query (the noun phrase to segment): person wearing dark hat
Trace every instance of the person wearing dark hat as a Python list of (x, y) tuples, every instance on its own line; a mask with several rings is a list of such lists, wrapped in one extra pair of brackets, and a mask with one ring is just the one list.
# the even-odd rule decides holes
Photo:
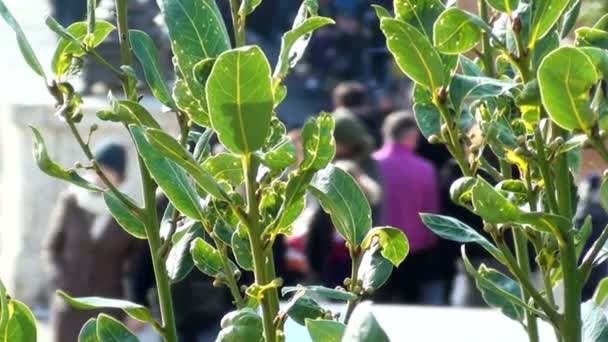
[[(43, 244), (43, 258), (49, 272), (52, 286), (62, 290), (74, 297), (95, 296), (114, 298), (126, 298), (124, 284), (128, 273), (128, 269), (141, 247), (142, 240), (138, 240), (124, 231), (112, 217), (107, 209), (100, 193), (94, 193), (71, 185), (66, 191), (61, 194), (51, 219), (49, 229)], [(87, 320), (98, 315), (102, 311), (79, 311), (72, 308), (56, 295), (51, 302), (51, 324), (55, 341), (77, 341), (79, 332)], [(101, 146), (95, 154), (98, 163), (110, 181), (119, 189), (124, 188), (125, 180), (127, 154), (124, 147), (115, 143), (108, 143)], [(103, 310), (115, 318), (124, 319), (124, 314), (119, 310)], [(103, 187), (102, 182), (98, 179), (91, 180)]]

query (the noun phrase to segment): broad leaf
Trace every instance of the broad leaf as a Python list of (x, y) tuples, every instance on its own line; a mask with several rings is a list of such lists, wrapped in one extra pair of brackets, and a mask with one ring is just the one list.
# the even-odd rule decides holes
[(504, 12), (509, 14), (510, 15), (519, 5), (519, 0), (487, 0), (488, 4), (498, 11)]
[(156, 147), (152, 145), (147, 141), (141, 128), (130, 126), (130, 129), (139, 154), (143, 160), (152, 177), (160, 187), (174, 206), (183, 214), (193, 219), (198, 220), (204, 217), (203, 211), (200, 204), (200, 199), (188, 175), (174, 162), (164, 157)]
[(593, 301), (599, 306), (603, 306), (606, 302), (608, 299), (608, 278), (603, 278), (599, 283), (596, 288), (593, 296)]
[(501, 194), (490, 185), (483, 178), (478, 178), (477, 182), (472, 188), (472, 199), (475, 213), (482, 217), (486, 222), (496, 224), (515, 221), (521, 217), (521, 211)]
[(22, 55), (26, 62), (34, 72), (35, 72), (41, 77), (46, 79), (46, 75), (39, 61), (34, 52), (23, 31), (21, 27), (12, 14), (8, 9), (2, 0), (0, 0), (0, 14), (6, 23), (11, 27), (15, 34)]
[(264, 342), (262, 319), (256, 312), (248, 308), (239, 310), (230, 312), (223, 317), (221, 323), (221, 327), (222, 329), (216, 339), (216, 342), (234, 342), (239, 341)]
[(359, 277), (362, 281), (362, 285), (364, 289), (379, 289), (389, 278), (393, 269), (393, 264), (381, 255), (378, 249), (372, 249), (364, 252), (359, 268)]
[(150, 310), (140, 304), (136, 304), (125, 300), (96, 297), (86, 297), (74, 298), (62, 291), (57, 291), (57, 294), (65, 300), (72, 307), (79, 310), (92, 310), (106, 308), (120, 309), (122, 310), (133, 319), (143, 322), (153, 322), (154, 319)]
[(288, 302), (289, 308), (287, 313), (290, 318), (300, 325), (304, 325), (307, 320), (320, 318), (324, 315), (326, 311), (313, 299), (307, 296), (301, 296), (297, 294)]
[(589, 300), (581, 305), (581, 321), (583, 322), (582, 331), (582, 342), (593, 342), (608, 341), (608, 321), (603, 308), (595, 303), (593, 300)]
[(485, 249), (497, 259), (501, 260), (504, 259), (501, 252), (489, 241), (471, 227), (460, 221), (454, 218), (446, 216), (421, 213), (421, 218), (425, 225), (441, 238), (462, 243), (476, 243)]
[(260, 154), (260, 158), (263, 164), (267, 166), (271, 169), (277, 171), (281, 171), (290, 166), (294, 164), (297, 160), (297, 149), (295, 145), (289, 137), (284, 137), (280, 142), (271, 149), (265, 153)]
[(300, 166), (302, 170), (318, 171), (326, 167), (334, 158), (336, 150), (334, 134), (335, 121), (333, 115), (323, 112), (317, 118), (307, 121), (302, 130), (303, 150), (304, 158)]
[(323, 320), (319, 319), (315, 320), (311, 319), (306, 319), (305, 324), (312, 340), (312, 342), (341, 342), (346, 327), (343, 323), (331, 320)]
[(308, 294), (312, 294), (328, 299), (344, 301), (354, 300), (358, 297), (352, 293), (342, 290), (338, 290), (325, 287), (321, 286), (303, 286), (300, 285), (296, 286), (287, 286), (282, 288), (282, 295), (285, 296), (286, 294), (298, 291), (303, 291)]
[(354, 179), (348, 173), (341, 169), (332, 165), (329, 165), (314, 176), (309, 186), (309, 190), (319, 201), (324, 211), (329, 214), (334, 225), (337, 230), (344, 238), (348, 242), (354, 247), (360, 245), (367, 233), (371, 228), (371, 210), (368, 202), (364, 194)]
[(411, 25), (405, 22), (390, 18), (383, 18), (381, 21), (381, 28), (387, 38), (388, 48), (395, 58), (397, 63), (403, 72), (414, 81), (433, 91), (445, 85), (445, 79), (443, 69), (443, 63), (439, 55), (427, 38)]
[(581, 7), (582, 3), (582, 0), (572, 0), (570, 3), (570, 8), (565, 12), (560, 34), (560, 38), (562, 39), (566, 38), (574, 27), (579, 17)]
[[(482, 265), (478, 271), (477, 286), (480, 290), (483, 298), (486, 303), (491, 306), (500, 309), (503, 314), (512, 319), (522, 321), (524, 317), (524, 307), (519, 303), (515, 303), (504, 296), (505, 292), (510, 294), (516, 298), (522, 298), (521, 290), (517, 282), (503, 274), (493, 269), (489, 269)], [(485, 280), (480, 280), (481, 277)]]
[(207, 58), (213, 58), (230, 48), (230, 40), (221, 14), (215, 0), (157, 0), (167, 26), (178, 71), (178, 79), (175, 86), (174, 94), (178, 107), (188, 113), (192, 120), (200, 125), (209, 126), (208, 108), (205, 95), (205, 85), (200, 83), (196, 78), (193, 71), (195, 64)]
[(37, 342), (37, 330), (35, 317), (29, 308), (23, 303), (14, 299), (10, 299), (7, 304), (8, 318), (5, 329), (0, 337), (3, 342), (10, 342), (14, 341), (25, 342)]
[(431, 40), (433, 36), (433, 26), (440, 14), (444, 11), (445, 7), (441, 0), (394, 0), (394, 6), (396, 17), (410, 24), (423, 33)]
[(346, 328), (341, 342), (389, 342), (390, 340), (376, 319), (371, 310), (371, 304), (367, 303), (362, 303), (356, 307)]
[(231, 238), (231, 245), (235, 259), (238, 265), (242, 268), (250, 271), (254, 270), (253, 258), (248, 231), (243, 225), (239, 225), (233, 234)]
[[(116, 195), (110, 191), (106, 191), (103, 195), (104, 201), (114, 218), (124, 230), (133, 236), (140, 239), (146, 239), (147, 236), (145, 226), (141, 219), (134, 215)], [(124, 193), (123, 196), (127, 197)]]
[(568, 0), (537, 0), (532, 3), (532, 28), (529, 43), (530, 47), (534, 47), (537, 41), (545, 36), (552, 29), (559, 19), (561, 15), (567, 7), (570, 1)]
[(108, 342), (139, 342), (138, 338), (122, 323), (116, 319), (102, 313), (98, 316), (97, 321), (97, 336), (99, 341)]
[(441, 127), (441, 116), (439, 111), (434, 104), (426, 104), (416, 103), (413, 108), (417, 124), (420, 131), (425, 138), (428, 139), (433, 135), (439, 136)]
[(146, 81), (155, 98), (159, 100), (164, 105), (171, 108), (175, 108), (175, 104), (172, 97), (171, 93), (167, 87), (160, 63), (158, 51), (154, 42), (150, 36), (143, 31), (135, 30), (129, 30), (129, 38), (131, 46), (135, 55), (138, 59), (143, 70)]
[(458, 54), (466, 52), (470, 50), (478, 44), (481, 38), (482, 31), (480, 26), (485, 24), (481, 19), (458, 8), (450, 8), (441, 14), (435, 23), (434, 30), (434, 44), (437, 50), (445, 54)]
[(240, 185), (243, 181), (243, 172), (241, 158), (235, 155), (226, 153), (221, 153), (207, 158), (203, 164), (203, 166), (215, 179), (224, 181), (234, 186)]
[(100, 342), (98, 338), (97, 337), (97, 321), (95, 318), (91, 318), (83, 325), (79, 333), (78, 340), (78, 342)]
[(204, 231), (202, 226), (198, 221), (188, 229), (184, 236), (183, 236), (175, 243), (173, 245), (167, 257), (165, 264), (168, 276), (173, 283), (177, 283), (183, 280), (192, 270), (194, 266), (193, 258), (190, 249), (193, 241), (197, 238), (204, 238)]
[(185, 174), (185, 169), (188, 173), (201, 188), (213, 196), (219, 199), (225, 199), (227, 198), (221, 187), (209, 172), (199, 165), (191, 154), (171, 136), (162, 130), (158, 129), (146, 129), (145, 134), (150, 144), (155, 148), (156, 152), (161, 154), (166, 158), (168, 158), (167, 162), (172, 165), (182, 168), (181, 173)]
[(224, 52), (217, 60), (207, 82), (206, 93), (209, 108), (211, 123), (220, 140), (232, 153), (245, 154), (256, 151), (263, 146), (268, 134), (274, 105), (270, 67), (266, 58), (260, 48), (254, 45)]
[(46, 146), (42, 136), (38, 130), (31, 126), (33, 137), (33, 155), (37, 165), (41, 171), (48, 175), (68, 182), (91, 191), (101, 191), (101, 189), (78, 175), (77, 171), (64, 169), (52, 160), (51, 160), (48, 154)]
[(68, 71), (72, 63), (72, 59), (76, 57), (83, 57), (86, 53), (81, 46), (86, 39), (87, 48), (94, 48), (103, 43), (110, 33), (116, 29), (114, 25), (108, 22), (100, 20), (96, 20), (95, 27), (95, 31), (92, 36), (88, 36), (87, 26), (87, 22), (77, 22), (70, 25), (65, 31), (72, 39), (68, 39), (64, 37), (60, 38), (51, 62), (51, 67), (56, 76), (61, 79)]
[(409, 251), (409, 243), (405, 234), (399, 229), (392, 227), (378, 227), (370, 230), (361, 245), (362, 250), (369, 250), (376, 239), (381, 248), (381, 252), (382, 256), (391, 262), (396, 268), (400, 265), (406, 257)]
[(459, 114), (461, 112), (466, 101), (495, 97), (506, 94), (518, 84), (510, 81), (500, 80), (488, 77), (468, 76), (457, 74), (452, 79), (450, 86), (450, 98), (454, 107)]
[(576, 30), (576, 46), (590, 46), (599, 48), (604, 49), (608, 49), (608, 32), (603, 30), (594, 29), (594, 28), (583, 27)]
[(216, 277), (223, 272), (222, 261), (221, 257), (218, 251), (207, 242), (201, 238), (196, 238), (191, 244), (190, 250), (195, 266), (202, 272), (211, 277)]
[(538, 71), (538, 77), (543, 105), (547, 110), (552, 120), (560, 126), (568, 130), (579, 129), (589, 132), (597, 120), (589, 105), (590, 99), (589, 91), (600, 78), (592, 62), (586, 54), (575, 48), (569, 47), (564, 47), (550, 53), (542, 62)]

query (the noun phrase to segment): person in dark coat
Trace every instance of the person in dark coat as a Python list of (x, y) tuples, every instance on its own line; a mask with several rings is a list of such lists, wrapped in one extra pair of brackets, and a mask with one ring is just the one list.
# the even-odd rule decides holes
[[(62, 290), (74, 297), (93, 296), (116, 298), (126, 298), (126, 293), (124, 284), (129, 267), (139, 248), (141, 242), (124, 231), (112, 217), (108, 211), (101, 195), (72, 186), (61, 194), (51, 220), (49, 230), (43, 245), (43, 256), (50, 274), (52, 286)], [(55, 342), (77, 341), (79, 332), (87, 320), (98, 315), (102, 311), (82, 311), (71, 308), (63, 299), (55, 296), (51, 305), (51, 323)], [(110, 180), (118, 187), (123, 183), (126, 169), (126, 153), (125, 148), (112, 142), (101, 147), (96, 154), (96, 159)], [(117, 319), (125, 318), (120, 310), (103, 310)]]

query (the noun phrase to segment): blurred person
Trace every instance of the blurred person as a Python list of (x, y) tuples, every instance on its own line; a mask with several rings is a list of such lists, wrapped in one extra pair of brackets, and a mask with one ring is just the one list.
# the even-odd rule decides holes
[(67, 27), (73, 23), (84, 20), (86, 14), (87, 8), (87, 0), (52, 0), (51, 3), (53, 11), (53, 16), (62, 26)]
[(378, 299), (382, 301), (437, 304), (442, 302), (445, 294), (441, 284), (435, 280), (433, 255), (437, 252), (438, 239), (422, 222), (419, 215), (422, 212), (439, 213), (439, 191), (436, 172), (432, 164), (415, 154), (419, 134), (414, 117), (408, 112), (402, 111), (388, 115), (383, 127), (385, 143), (373, 156), (380, 166), (384, 183), (384, 205), (381, 225), (393, 226), (403, 230), (409, 240), (410, 252), (403, 264), (395, 270), (387, 285), (378, 295)]
[[(124, 284), (129, 269), (142, 243), (124, 231), (108, 212), (101, 193), (95, 193), (71, 185), (65, 192), (61, 194), (51, 220), (49, 230), (43, 245), (43, 256), (50, 272), (52, 285), (75, 297), (94, 296), (113, 298), (125, 298), (127, 293)], [(120, 310), (85, 311), (74, 309), (56, 295), (51, 305), (51, 323), (55, 341), (61, 342), (70, 341), (77, 341), (80, 329), (88, 319), (95, 317), (102, 311), (122, 320), (126, 315)], [(100, 146), (95, 153), (96, 160), (107, 177), (118, 188), (125, 186), (126, 158), (127, 153), (124, 147), (115, 143), (107, 143)], [(98, 177), (95, 181), (101, 188), (105, 186)]]
[[(346, 81), (337, 85), (333, 92), (332, 97), (334, 112), (338, 113), (345, 112), (349, 112), (358, 118), (364, 126), (367, 132), (372, 138), (373, 143), (376, 148), (382, 140), (381, 129), (385, 115), (377, 112), (373, 107), (371, 94), (369, 88), (362, 83), (357, 81)], [(386, 105), (386, 98), (378, 97), (383, 100), (381, 104)]]

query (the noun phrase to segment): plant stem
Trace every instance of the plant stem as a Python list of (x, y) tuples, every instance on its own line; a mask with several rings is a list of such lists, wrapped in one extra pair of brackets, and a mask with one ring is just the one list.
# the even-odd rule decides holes
[(233, 29), (234, 33), (235, 45), (237, 48), (246, 45), (246, 33), (245, 29), (246, 25), (246, 15), (240, 16), (239, 12), (243, 0), (230, 0), (230, 3), (232, 19)]
[[(243, 169), (246, 176), (245, 184), (246, 188), (248, 210), (246, 223), (249, 229), (249, 234), (250, 244), (253, 256), (255, 281), (257, 285), (262, 286), (268, 285), (271, 281), (268, 276), (268, 262), (262, 239), (263, 228), (260, 224), (260, 216), (256, 191), (257, 186), (256, 179), (257, 167), (253, 154), (249, 153), (242, 156)], [(276, 342), (276, 333), (274, 325), (274, 320), (278, 313), (278, 304), (276, 310), (272, 301), (278, 302), (278, 293), (275, 287), (264, 292), (261, 299), (262, 314), (265, 338), (267, 342)]]
[[(490, 77), (494, 77), (495, 73), (495, 69), (493, 59), (493, 55), (492, 50), (490, 45), (489, 34), (488, 32), (482, 32), (482, 40), (481, 44), (482, 50), (482, 60), (486, 74)], [(486, 0), (478, 0), (478, 11), (481, 18), (484, 22), (488, 23), (488, 11), (487, 7)]]
[(97, 0), (87, 0), (87, 30), (88, 34), (93, 34), (95, 31), (95, 20), (96, 22), (95, 12)]
[(538, 164), (545, 186), (545, 195), (549, 204), (550, 211), (557, 214), (558, 208), (557, 201), (555, 197), (556, 192), (554, 187), (553, 178), (550, 172), (548, 162), (546, 157), (544, 141), (542, 135), (540, 131), (540, 127), (535, 128), (535, 141), (537, 153), (537, 157)]
[[(128, 11), (127, 0), (115, 0), (115, 4), (117, 20), (117, 28), (119, 37), (119, 41), (121, 60), (122, 65), (128, 66), (132, 66), (132, 58), (131, 49), (128, 37)], [(137, 100), (136, 88), (130, 85), (128, 77), (124, 76), (122, 79), (123, 83), (123, 89), (128, 100), (135, 101)]]
[(223, 242), (218, 239), (215, 235), (211, 235), (219, 252), (221, 258), (223, 270), (226, 275), (226, 285), (229, 289), (236, 305), (237, 309), (245, 308), (246, 304), (240, 291), (239, 287), (229, 263), (229, 260), (226, 252), (226, 248)]
[(454, 132), (452, 125), (452, 121), (450, 117), (449, 112), (443, 101), (436, 96), (433, 97), (433, 102), (439, 110), (442, 119), (446, 125), (447, 131), (447, 147), (459, 166), (464, 176), (473, 176), (473, 173), (466, 159), (464, 151), (460, 142), (458, 138), (457, 132)]
[(577, 263), (574, 239), (573, 235), (568, 233), (566, 244), (560, 250), (561, 262), (563, 271), (564, 287), (565, 294), (564, 303), (564, 318), (562, 326), (561, 333), (564, 342), (581, 342), (582, 326), (580, 304), (581, 306), (581, 286), (579, 283), (579, 273), (577, 267)]
[[(515, 246), (516, 256), (517, 262), (522, 271), (522, 276), (530, 280), (531, 273), (528, 247), (526, 237), (521, 230), (515, 228), (512, 230)], [(530, 342), (538, 342), (539, 340), (537, 320), (535, 315), (530, 310), (526, 310), (526, 317), (528, 337)], [(520, 281), (520, 286), (522, 289), (522, 300), (527, 303), (530, 297), (523, 288)]]
[(348, 324), (348, 322), (355, 308), (360, 300), (360, 294), (353, 290), (359, 285), (358, 275), (361, 261), (362, 258), (359, 251), (354, 251), (349, 245), (349, 250), (351, 258), (351, 282), (348, 290), (357, 296), (357, 298), (352, 300), (348, 301), (347, 307), (345, 315), (344, 324)]

